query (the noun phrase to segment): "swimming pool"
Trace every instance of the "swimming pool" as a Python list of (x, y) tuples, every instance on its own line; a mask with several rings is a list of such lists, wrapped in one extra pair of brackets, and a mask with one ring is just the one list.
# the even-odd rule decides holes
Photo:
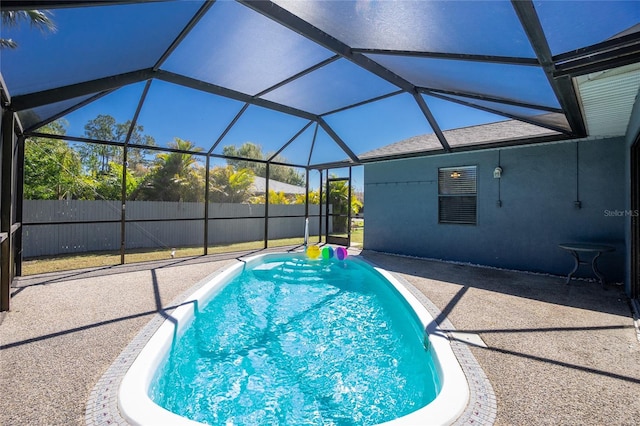
[[(146, 345), (123, 379), (118, 396), (119, 407), (123, 417), (133, 424), (198, 424), (194, 419), (207, 423), (256, 424), (255, 419), (270, 424), (269, 416), (288, 424), (339, 424), (341, 416), (353, 416), (347, 422), (365, 424), (389, 422), (393, 424), (449, 424), (466, 408), (469, 392), (465, 377), (446, 339), (436, 333), (432, 319), (420, 302), (389, 273), (352, 257), (344, 261), (310, 260), (303, 255), (268, 254), (251, 258), (215, 277), (200, 289), (163, 324)], [(372, 310), (366, 299), (384, 300), (383, 314), (368, 322), (358, 316)], [(276, 383), (275, 400), (263, 399), (267, 383)], [(234, 316), (249, 318), (242, 326), (228, 324)], [(209, 363), (204, 373), (191, 371), (191, 365)], [(384, 354), (373, 348), (376, 339), (392, 353)], [(323, 366), (325, 354), (336, 359), (335, 366)], [(180, 388), (187, 389), (188, 399), (174, 395)], [(347, 312), (344, 326), (338, 326), (340, 312)], [(337, 413), (324, 413), (325, 406), (337, 406)], [(277, 349), (285, 354), (274, 359), (267, 358)], [(398, 371), (402, 372), (397, 383), (388, 383)], [(215, 413), (203, 414), (200, 407), (208, 410), (213, 404)], [(194, 389), (194, 382), (204, 382), (204, 388)], [(425, 328), (430, 329), (428, 340), (423, 341)], [(248, 412), (241, 413), (241, 405), (250, 405)], [(387, 280), (392, 286), (373, 282)], [(300, 267), (296, 273), (290, 270), (296, 264)], [(191, 360), (189, 352), (200, 354)], [(286, 303), (287, 293), (294, 304)], [(353, 342), (355, 351), (346, 350)], [(276, 275), (280, 284), (272, 284)], [(362, 377), (352, 377), (358, 370)]]

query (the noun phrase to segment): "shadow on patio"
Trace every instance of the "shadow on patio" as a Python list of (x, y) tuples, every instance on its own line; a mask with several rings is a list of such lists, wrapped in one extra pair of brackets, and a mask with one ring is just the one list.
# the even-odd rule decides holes
[(590, 281), (574, 281), (565, 286), (564, 278), (396, 256), (364, 251), (363, 257), (405, 279), (433, 302), (441, 312), (436, 321), (449, 320), (440, 327), (448, 333), (447, 324), (453, 324), (455, 331), (479, 335), (487, 347), (469, 345), (490, 381), (496, 394), (498, 407), (497, 424), (577, 424), (586, 425), (609, 424), (636, 424), (640, 410), (640, 402), (636, 397), (640, 389), (640, 348), (628, 299), (620, 287), (601, 288), (598, 283)]
[[(566, 287), (562, 278), (505, 271), (388, 255), (365, 251), (361, 255), (366, 259), (394, 273), (414, 286), (440, 309), (443, 330), (478, 334), (488, 347), (468, 346), (493, 386), (497, 399), (496, 425), (531, 424), (634, 424), (640, 416), (640, 351), (627, 298), (617, 287), (604, 292), (595, 282), (577, 281)], [(3, 408), (0, 412), (0, 425), (37, 424), (86, 424), (85, 411), (91, 390), (132, 339), (155, 315), (171, 309), (180, 295), (211, 274), (236, 262), (236, 256), (203, 257), (32, 277), (16, 281), (13, 310), (6, 315), (0, 327), (0, 378), (3, 388)]]

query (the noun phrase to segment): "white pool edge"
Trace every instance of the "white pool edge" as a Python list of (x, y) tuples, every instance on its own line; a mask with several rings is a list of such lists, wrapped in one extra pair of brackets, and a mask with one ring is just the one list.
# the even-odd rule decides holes
[(424, 407), (402, 417), (383, 423), (384, 426), (414, 426), (418, 424), (441, 425), (451, 425), (463, 413), (468, 404), (470, 394), (467, 379), (447, 339), (423, 304), (401, 283), (389, 272), (381, 268), (373, 266), (375, 270), (382, 275), (390, 282), (409, 304), (418, 317), (424, 329), (428, 332), (430, 345), (433, 349), (433, 357), (441, 382), (441, 388), (436, 398)]
[[(199, 304), (206, 304), (229, 279), (242, 272), (245, 267), (269, 257), (277, 257), (282, 254), (262, 254), (246, 259), (215, 276), (207, 283), (197, 290), (170, 315), (171, 320), (166, 319), (142, 349), (124, 376), (118, 390), (117, 401), (119, 411), (123, 418), (132, 425), (164, 425), (169, 424), (178, 426), (197, 425), (202, 424), (177, 415), (154, 403), (147, 394), (155, 374), (162, 363), (171, 347), (175, 334), (179, 335), (192, 323), (194, 308)], [(417, 424), (444, 425), (452, 424), (465, 410), (469, 401), (469, 384), (447, 338), (440, 332), (431, 315), (423, 304), (400, 282), (386, 270), (373, 266), (375, 270), (391, 283), (409, 304), (429, 334), (429, 343), (433, 349), (434, 359), (441, 381), (441, 389), (436, 399), (424, 407), (404, 416), (385, 423), (384, 426), (408, 426)], [(177, 330), (174, 322), (178, 323)]]

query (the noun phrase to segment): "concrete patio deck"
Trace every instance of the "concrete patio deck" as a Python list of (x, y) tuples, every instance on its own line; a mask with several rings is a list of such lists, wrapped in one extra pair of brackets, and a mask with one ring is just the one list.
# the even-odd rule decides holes
[[(468, 346), (490, 381), (497, 399), (496, 425), (640, 425), (640, 348), (629, 302), (619, 286), (604, 290), (594, 281), (574, 281), (567, 287), (563, 277), (546, 276), (389, 255), (364, 250), (361, 256), (395, 274), (421, 291), (442, 313), (457, 331), (478, 334), (488, 347)], [(86, 423), (85, 411), (92, 389), (133, 338), (161, 310), (169, 310), (175, 299), (207, 276), (237, 261), (235, 255), (210, 256), (41, 275), (17, 279), (13, 291), (12, 310), (4, 315), (0, 327), (0, 425), (81, 425)]]

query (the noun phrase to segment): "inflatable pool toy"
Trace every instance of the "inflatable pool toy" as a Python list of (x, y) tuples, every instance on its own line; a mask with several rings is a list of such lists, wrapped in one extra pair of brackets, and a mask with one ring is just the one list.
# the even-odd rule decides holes
[(320, 255), (320, 250), (318, 246), (314, 245), (310, 246), (309, 246), (306, 251), (308, 257), (312, 259), (318, 258)]
[(346, 249), (342, 247), (338, 247), (335, 252), (336, 252), (336, 256), (338, 259), (339, 260), (344, 260), (348, 255), (347, 251)]
[(333, 257), (334, 255), (334, 251), (332, 247), (328, 246), (327, 246), (323, 248), (321, 252), (324, 259), (329, 259)]

